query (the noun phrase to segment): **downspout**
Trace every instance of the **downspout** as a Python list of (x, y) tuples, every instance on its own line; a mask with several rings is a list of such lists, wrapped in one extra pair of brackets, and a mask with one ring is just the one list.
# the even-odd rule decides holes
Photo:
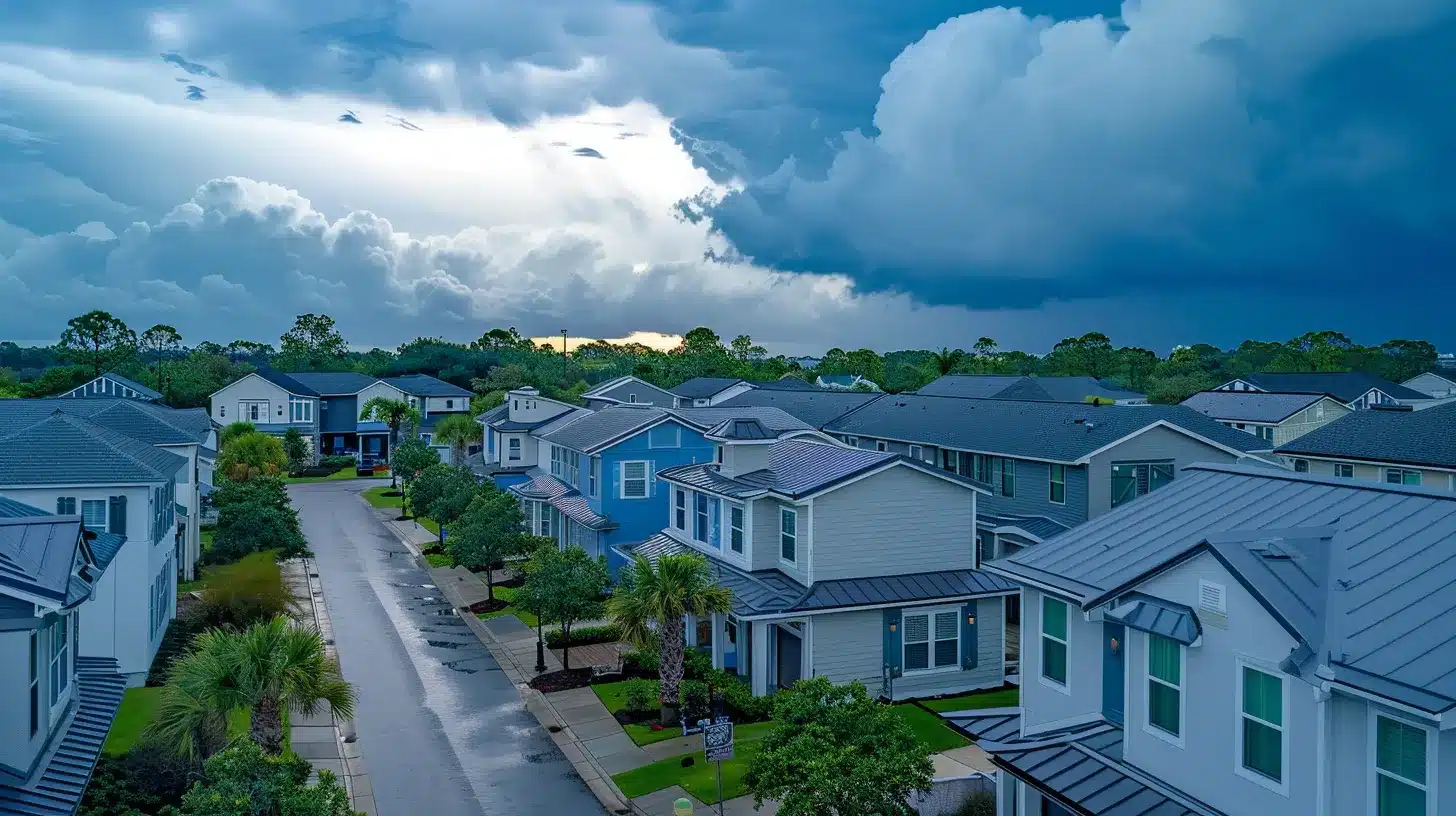
[(1313, 688), (1317, 710), (1316, 755), (1316, 802), (1315, 813), (1327, 814), (1331, 799), (1330, 783), (1331, 779), (1330, 767), (1329, 712), (1331, 694), (1327, 683)]

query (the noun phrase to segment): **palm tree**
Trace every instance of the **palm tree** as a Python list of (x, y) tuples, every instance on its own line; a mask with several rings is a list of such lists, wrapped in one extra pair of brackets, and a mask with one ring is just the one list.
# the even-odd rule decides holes
[[(384, 422), (390, 428), (390, 438), (389, 447), (391, 454), (398, 445), (400, 430), (407, 425), (418, 426), (421, 420), (420, 411), (408, 402), (381, 397), (372, 397), (361, 407), (360, 420)], [(392, 487), (397, 487), (397, 475), (391, 466)]]
[(965, 352), (960, 349), (951, 350), (943, 347), (940, 352), (932, 352), (931, 356), (941, 376), (947, 375), (958, 365), (965, 356)]
[(351, 719), (356, 695), (351, 685), (341, 679), (337, 666), (325, 656), (323, 640), (316, 630), (293, 623), (280, 615), (237, 634), (216, 629), (199, 636), (190, 652), (174, 664), (152, 733), (185, 755), (195, 755), (217, 750), (218, 722), (225, 736), (227, 714), (240, 708), (251, 710), (250, 738), (265, 751), (276, 754), (283, 750), (283, 710), (311, 716), (327, 703), (336, 722)]
[(607, 617), (619, 626), (625, 639), (641, 648), (660, 638), (661, 719), (665, 724), (676, 720), (680, 686), (684, 671), (684, 628), (686, 615), (706, 616), (713, 613), (727, 614), (731, 609), (731, 591), (716, 584), (706, 558), (695, 554), (661, 555), (654, 564), (639, 554), (621, 570), (618, 584), (606, 605)]
[(449, 415), (441, 418), (435, 425), (433, 432), (434, 442), (441, 444), (451, 445), (451, 464), (458, 465), (463, 462), (469, 445), (481, 442), (483, 435), (483, 427), (472, 417), (464, 413)]

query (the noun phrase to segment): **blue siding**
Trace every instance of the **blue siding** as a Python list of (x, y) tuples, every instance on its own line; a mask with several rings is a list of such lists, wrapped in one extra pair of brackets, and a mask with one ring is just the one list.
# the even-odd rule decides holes
[(1065, 502), (1061, 504), (1051, 502), (1049, 496), (1050, 463), (1025, 460), (1015, 460), (1016, 480), (1014, 498), (1002, 495), (1002, 485), (998, 483), (988, 486), (995, 495), (981, 498), (980, 507), (984, 512), (1011, 515), (1046, 516), (1072, 527), (1088, 520), (1088, 469), (1084, 466), (1069, 466), (1065, 468), (1066, 481)]
[(356, 432), (358, 404), (356, 395), (327, 397), (319, 400), (317, 420), (323, 433), (351, 433)]
[[(618, 528), (603, 535), (603, 547), (607, 549), (609, 566), (614, 573), (624, 561), (608, 548), (641, 541), (669, 526), (669, 490), (666, 484), (657, 480), (654, 473), (666, 468), (686, 464), (711, 461), (714, 455), (714, 445), (693, 429), (675, 422), (664, 423), (680, 428), (680, 445), (674, 448), (649, 446), (649, 434), (654, 442), (661, 444), (670, 434), (648, 431), (634, 435), (601, 452), (601, 496), (589, 499), (592, 509), (611, 518)], [(639, 499), (621, 499), (621, 477), (619, 464), (628, 461), (649, 461), (648, 497)], [(580, 490), (586, 495), (588, 467), (587, 457), (583, 457)]]

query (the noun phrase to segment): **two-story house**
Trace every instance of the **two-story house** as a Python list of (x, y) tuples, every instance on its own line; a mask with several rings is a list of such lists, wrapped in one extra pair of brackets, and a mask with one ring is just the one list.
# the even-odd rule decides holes
[(1438, 370), (1421, 374), (1402, 382), (1403, 386), (1421, 393), (1434, 400), (1441, 400), (1456, 398), (1456, 372), (1449, 370)]
[(1402, 486), (1350, 481), (1253, 466), (1196, 465), (1169, 487), (985, 568), (1021, 585), (1025, 606), (1021, 708), (946, 715), (973, 734), (999, 767), (1000, 814), (1276, 814), (1292, 816), (1403, 816), (1456, 814), (1456, 738), (1449, 722), (1456, 710), (1456, 653), (1449, 649), (1456, 609), (1451, 553), (1456, 537), (1456, 498)]
[(817, 429), (821, 429), (838, 418), (882, 396), (879, 392), (861, 392), (823, 389), (815, 390), (780, 390), (756, 388), (720, 402), (720, 407), (731, 408), (754, 407), (771, 407), (780, 409)]
[(146, 402), (159, 403), (163, 401), (163, 395), (155, 390), (114, 372), (107, 372), (71, 390), (55, 395), (62, 398), (114, 397), (138, 400)]
[(175, 616), (177, 568), (177, 475), (188, 463), (183, 457), (124, 435), (77, 415), (56, 411), (37, 422), (0, 432), (0, 495), (34, 507), (53, 508), (59, 516), (81, 516), (88, 530), (126, 537), (95, 587), (91, 599), (81, 611), (80, 656), (114, 659), (131, 684), (143, 683), (169, 621)]
[(84, 613), (99, 582), (108, 574), (107, 551), (116, 537), (100, 546), (86, 531), (79, 516), (51, 516), (40, 510), (0, 497), (0, 667), (0, 813), (39, 816), (69, 816), (76, 812), (121, 700), (125, 683), (113, 659), (87, 656), (76, 648), (91, 620)]
[(713, 664), (744, 675), (757, 695), (804, 678), (821, 674), (838, 683), (856, 680), (894, 700), (1003, 685), (1006, 637), (1003, 597), (1015, 592), (1011, 583), (980, 571), (975, 543), (977, 499), (983, 488), (924, 462), (885, 452), (851, 449), (813, 430), (779, 431), (759, 419), (729, 417), (704, 434), (716, 446), (712, 461), (667, 468), (656, 474), (670, 491), (665, 528), (642, 543), (618, 548), (625, 555), (655, 559), (665, 554), (698, 553), (708, 558), (715, 579), (732, 593), (732, 613), (688, 622), (689, 644), (711, 651)]
[(1103, 404), (1147, 404), (1145, 394), (1105, 384), (1096, 378), (1087, 376), (1042, 376), (949, 374), (942, 376), (915, 392), (921, 395), (1050, 402), (1078, 403), (1096, 401)]
[(281, 436), (291, 428), (297, 428), (315, 452), (320, 450), (319, 425), (319, 393), (288, 375), (271, 369), (263, 368), (248, 374), (210, 395), (210, 417), (220, 428), (239, 421), (250, 422), (260, 432)]
[(1276, 452), (1294, 471), (1349, 479), (1368, 480), (1456, 492), (1456, 403), (1419, 411), (1382, 408), (1354, 413), (1279, 447)]
[(582, 398), (588, 408), (596, 410), (614, 405), (629, 404), (643, 404), (669, 408), (678, 406), (677, 397), (672, 392), (649, 383), (635, 376), (628, 375), (611, 379), (598, 384), (582, 394)]
[(536, 433), (544, 433), (591, 413), (590, 409), (543, 397), (535, 387), (524, 387), (508, 392), (504, 403), (477, 416), (476, 420), (482, 424), (485, 444), (478, 461), (473, 455), (467, 462), (478, 475), (491, 478), (502, 488), (526, 480), (528, 471), (539, 466), (541, 459)]
[(1360, 410), (1382, 405), (1429, 402), (1430, 395), (1365, 372), (1301, 372), (1297, 373), (1256, 373), (1235, 379), (1216, 387), (1215, 391), (1246, 391), (1291, 394), (1324, 394), (1335, 398), (1353, 410)]
[(793, 376), (786, 376), (777, 380), (751, 381), (738, 378), (708, 377), (695, 377), (669, 389), (676, 399), (676, 407), (688, 408), (717, 406), (736, 396), (754, 390), (785, 391), (802, 391), (819, 390), (819, 386)]
[(1229, 427), (1252, 434), (1274, 446), (1282, 445), (1352, 412), (1351, 407), (1325, 394), (1290, 394), (1243, 391), (1206, 391), (1190, 396), (1182, 405), (1210, 417)]

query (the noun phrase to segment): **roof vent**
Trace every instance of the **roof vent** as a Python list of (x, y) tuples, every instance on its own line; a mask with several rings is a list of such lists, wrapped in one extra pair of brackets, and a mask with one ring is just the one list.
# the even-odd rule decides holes
[(1294, 554), (1281, 544), (1279, 539), (1269, 539), (1252, 543), (1249, 548), (1252, 553), (1269, 560), (1293, 560)]
[(1349, 590), (1353, 586), (1353, 582), (1347, 579), (1337, 579), (1336, 583), (1341, 590)]
[(1079, 417), (1074, 419), (1074, 424), (1085, 424), (1087, 420), (1083, 417)]

